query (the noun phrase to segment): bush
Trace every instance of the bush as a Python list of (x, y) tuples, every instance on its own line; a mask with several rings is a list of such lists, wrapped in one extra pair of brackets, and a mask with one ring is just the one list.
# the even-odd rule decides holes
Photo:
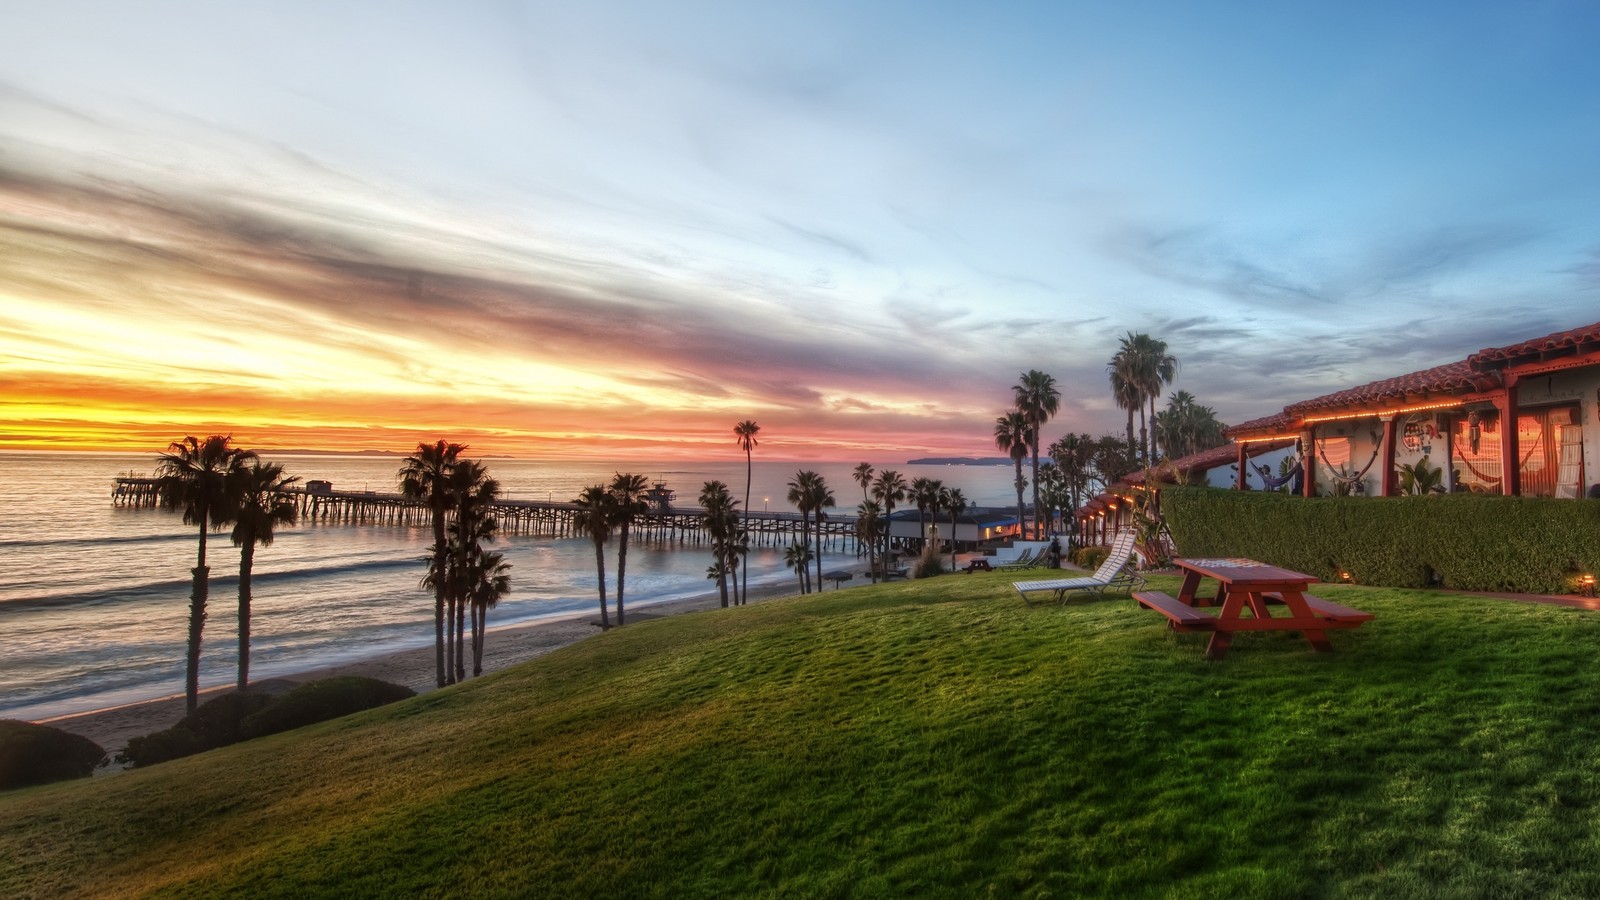
[(105, 758), (106, 752), (100, 746), (87, 738), (52, 727), (15, 720), (0, 720), (0, 790), (89, 776)]
[(245, 736), (253, 738), (288, 730), (388, 704), (415, 696), (415, 692), (406, 687), (371, 678), (356, 676), (342, 676), (307, 683), (297, 687), (277, 699), (270, 705), (245, 719), (242, 724)]
[(1074, 564), (1085, 569), (1096, 570), (1109, 553), (1109, 548), (1102, 546), (1086, 546), (1074, 550), (1071, 557)]
[(1344, 571), (1358, 584), (1394, 587), (1444, 587), (1462, 590), (1555, 593), (1571, 590), (1574, 572), (1600, 573), (1600, 503), (1580, 500), (1465, 494), (1388, 497), (1305, 498), (1271, 493), (1171, 487), (1163, 489), (1162, 510), (1181, 554), (1193, 556), (1246, 556), (1317, 576), (1326, 581), (1338, 580)]
[(232, 744), (246, 738), (241, 725), (247, 717), (265, 708), (273, 702), (273, 698), (265, 693), (233, 691), (214, 698), (201, 705), (170, 729), (131, 739), (117, 758), (117, 762), (137, 767), (147, 766)]
[(944, 556), (933, 542), (929, 540), (917, 558), (912, 571), (912, 578), (919, 579), (933, 577), (944, 573)]

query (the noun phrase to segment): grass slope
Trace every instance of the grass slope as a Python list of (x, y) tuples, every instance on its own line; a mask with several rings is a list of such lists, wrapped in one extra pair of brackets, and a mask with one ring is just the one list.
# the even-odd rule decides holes
[(1223, 663), (1202, 660), (1204, 635), (1178, 635), (1124, 598), (1028, 609), (998, 573), (871, 587), (631, 625), (492, 677), (342, 720), (107, 779), (30, 789), (0, 796), (0, 895), (212, 895), (871, 896), (1600, 896), (1600, 617), (1588, 612), (1445, 595), (1329, 586), (1319, 593), (1378, 614), (1374, 623), (1334, 635), (1335, 654), (1314, 655), (1296, 635), (1242, 634)]

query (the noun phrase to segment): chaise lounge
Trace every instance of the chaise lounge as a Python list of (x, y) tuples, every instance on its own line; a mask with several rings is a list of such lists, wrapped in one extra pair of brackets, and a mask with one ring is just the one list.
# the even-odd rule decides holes
[(1135, 534), (1130, 528), (1120, 533), (1113, 542), (1107, 557), (1092, 575), (1073, 578), (1014, 582), (1013, 586), (1029, 606), (1034, 604), (1029, 594), (1052, 592), (1056, 601), (1063, 602), (1073, 593), (1088, 593), (1099, 594), (1110, 588), (1131, 591), (1141, 588), (1146, 581), (1130, 563), (1133, 561)]

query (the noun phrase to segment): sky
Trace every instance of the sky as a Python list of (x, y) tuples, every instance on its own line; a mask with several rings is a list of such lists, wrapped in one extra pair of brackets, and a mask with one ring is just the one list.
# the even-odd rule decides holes
[(593, 2), (0, 2), (0, 449), (159, 449), (185, 434), (230, 433), (246, 447), (404, 450), (442, 436), (497, 455), (713, 459), (736, 454), (732, 425), (753, 418), (765, 458), (890, 461), (925, 455), (994, 455), (992, 430), (1023, 370), (1055, 376), (1063, 399), (1044, 436), (1121, 431), (1106, 372), (1121, 335), (1143, 331), (1163, 340), (1180, 363), (1176, 383), (1231, 423), (1272, 414), (1285, 404), (1600, 319), (1600, 3), (1470, 2), (631, 3)]

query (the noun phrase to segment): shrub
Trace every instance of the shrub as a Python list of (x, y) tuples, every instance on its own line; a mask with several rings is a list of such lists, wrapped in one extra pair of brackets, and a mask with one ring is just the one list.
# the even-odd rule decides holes
[(1074, 550), (1072, 554), (1072, 562), (1083, 569), (1096, 570), (1109, 553), (1109, 548), (1102, 546), (1086, 546)]
[(936, 576), (944, 573), (944, 556), (933, 542), (929, 540), (917, 558), (912, 573), (912, 577), (918, 579)]
[(126, 747), (118, 756), (117, 761), (135, 767), (147, 766), (235, 743), (246, 738), (241, 725), (247, 717), (265, 708), (273, 702), (271, 695), (250, 691), (242, 692), (234, 691), (219, 696), (202, 704), (170, 729), (131, 739)]
[(245, 719), (242, 724), (244, 735), (253, 738), (292, 729), (388, 704), (414, 696), (415, 692), (409, 688), (372, 678), (356, 676), (342, 676), (307, 683), (299, 686), (278, 698), (270, 705)]
[(0, 720), (0, 790), (89, 776), (105, 758), (106, 752), (100, 746), (87, 738), (52, 727), (15, 720)]

